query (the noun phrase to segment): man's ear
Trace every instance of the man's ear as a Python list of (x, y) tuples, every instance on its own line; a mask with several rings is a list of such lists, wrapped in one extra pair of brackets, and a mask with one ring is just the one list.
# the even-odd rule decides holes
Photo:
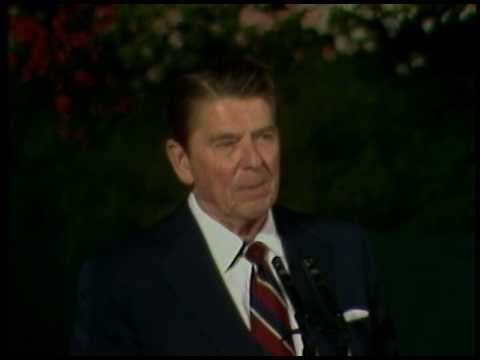
[(191, 168), (190, 159), (187, 152), (185, 150), (178, 142), (172, 139), (168, 139), (166, 142), (166, 153), (174, 171), (181, 182), (189, 186), (193, 184), (194, 180), (193, 174)]

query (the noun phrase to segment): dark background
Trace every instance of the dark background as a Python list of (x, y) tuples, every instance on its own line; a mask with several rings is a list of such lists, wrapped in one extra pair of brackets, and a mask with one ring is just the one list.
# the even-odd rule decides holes
[[(281, 26), (261, 33), (261, 25), (243, 30), (248, 45), (235, 42), (242, 6), (139, 6), (9, 6), (8, 10), (8, 125), (9, 129), (8, 202), (8, 353), (66, 353), (75, 309), (77, 274), (81, 263), (134, 229), (148, 227), (174, 208), (188, 193), (176, 180), (165, 158), (162, 140), (166, 132), (164, 108), (168, 74), (221, 54), (252, 54), (271, 65), (279, 90), (279, 122), (282, 135), (282, 182), (279, 202), (295, 209), (363, 224), (374, 243), (399, 337), (402, 355), (466, 355), (474, 353), (473, 127), (475, 112), (476, 57), (473, 42), (476, 36), (476, 15), (460, 16), (464, 6), (417, 6), (417, 13), (391, 37), (382, 20), (401, 8), (381, 10), (376, 18), (364, 21), (355, 12), (339, 11), (331, 14), (331, 23), (346, 32), (360, 24), (366, 27), (377, 45), (374, 51), (341, 51), (337, 29), (320, 34), (301, 27), (301, 15), (291, 15)], [(204, 29), (217, 21), (224, 30), (219, 35)], [(167, 36), (177, 29), (183, 36), (181, 46)], [(259, 11), (272, 15), (286, 7), (259, 7)], [(155, 28), (152, 17), (171, 19)], [(433, 31), (424, 24), (433, 17), (436, 25)], [(180, 9), (182, 21), (167, 12)]]

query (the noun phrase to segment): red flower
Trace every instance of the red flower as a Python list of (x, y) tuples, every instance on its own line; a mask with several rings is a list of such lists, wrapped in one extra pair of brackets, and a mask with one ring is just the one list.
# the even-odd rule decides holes
[(32, 45), (29, 56), (29, 60), (22, 70), (22, 81), (29, 81), (34, 74), (39, 75), (44, 75), (47, 69), (49, 63), (48, 42), (48, 33), (42, 26), (36, 29), (35, 39), (34, 37), (32, 41)]
[(112, 108), (113, 111), (121, 113), (127, 113), (130, 111), (131, 111), (132, 106), (132, 102), (131, 98), (123, 97), (118, 104)]
[[(39, 21), (39, 20), (31, 16), (15, 16), (10, 18), (10, 30), (13, 38), (21, 42), (31, 43), (31, 46), (27, 64), (22, 68), (22, 81), (29, 81), (34, 74), (43, 75), (46, 71), (49, 61), (48, 50), (48, 33), (46, 29)], [(9, 57), (9, 63), (12, 67), (17, 62), (13, 58)]]
[(7, 60), (9, 67), (13, 67), (12, 68), (16, 66), (18, 62), (16, 54), (12, 52), (9, 52), (7, 55)]
[(113, 5), (104, 5), (100, 6), (97, 6), (95, 10), (95, 16), (98, 20), (94, 23), (93, 30), (95, 34), (101, 33), (110, 28), (113, 23), (117, 17), (117, 12)]
[(12, 18), (11, 23), (11, 30), (14, 37), (20, 41), (31, 42), (36, 38), (38, 30), (44, 28), (39, 21), (35, 18), (30, 16), (17, 16)]
[(88, 44), (89, 38), (88, 34), (85, 32), (77, 32), (70, 35), (70, 40), (72, 47), (82, 47)]
[(61, 50), (59, 49), (55, 51), (56, 52), (52, 55), (54, 56), (54, 60), (59, 64), (65, 64), (66, 61), (69, 53), (67, 49)]
[(68, 129), (63, 127), (59, 127), (58, 129), (57, 127), (57, 132), (60, 137), (65, 140), (68, 140), (69, 136), (69, 131)]
[(44, 73), (47, 67), (49, 62), (48, 41), (48, 36), (47, 32), (43, 29), (39, 29), (39, 31), (36, 38), (31, 51), (31, 60), (38, 73)]
[(85, 132), (84, 129), (80, 129), (78, 130), (72, 130), (70, 134), (70, 138), (73, 140), (83, 140), (85, 136)]
[(63, 114), (68, 114), (71, 112), (72, 104), (71, 98), (65, 95), (60, 95), (55, 98), (55, 109), (58, 113)]
[(115, 18), (117, 14), (116, 10), (112, 4), (108, 5), (105, 5), (97, 6), (95, 10), (95, 16), (97, 16), (99, 18)]
[(93, 47), (93, 48), (90, 52), (90, 58), (92, 62), (92, 63), (96, 64), (100, 58), (101, 51), (101, 47), (98, 45), (97, 45)]
[(64, 26), (65, 22), (67, 19), (67, 11), (64, 7), (64, 9), (60, 10), (55, 16), (52, 21), (53, 28), (55, 36), (61, 41), (63, 42), (67, 42), (67, 35), (65, 32)]
[(87, 87), (92, 85), (93, 84), (93, 80), (91, 76), (86, 71), (82, 70), (76, 70), (73, 75), (73, 80), (76, 85), (82, 87)]

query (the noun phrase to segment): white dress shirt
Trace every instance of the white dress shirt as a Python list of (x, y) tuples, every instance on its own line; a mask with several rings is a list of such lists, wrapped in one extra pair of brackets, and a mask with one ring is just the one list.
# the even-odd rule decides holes
[[(248, 329), (250, 329), (250, 281), (253, 265), (243, 256), (237, 256), (243, 245), (243, 240), (205, 212), (198, 203), (193, 193), (190, 193), (188, 200), (188, 204), (198, 224), (205, 239), (216, 266), (224, 281), (230, 295), (238, 310), (240, 315)], [(253, 240), (262, 242), (271, 249), (270, 260), (275, 255), (280, 257), (289, 272), (289, 268), (279, 236), (277, 232), (271, 210), (269, 210), (267, 220), (262, 228)], [(292, 329), (297, 329), (298, 325), (294, 317), (294, 311), (288, 296), (284, 293), (288, 307), (288, 312)], [(301, 356), (303, 349), (303, 343), (299, 334), (294, 334), (293, 339), (296, 355)]]

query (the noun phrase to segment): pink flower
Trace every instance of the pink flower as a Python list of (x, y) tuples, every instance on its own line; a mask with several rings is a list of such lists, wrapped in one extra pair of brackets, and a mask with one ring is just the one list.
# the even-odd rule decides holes
[(287, 8), (276, 11), (274, 14), (275, 18), (275, 19), (280, 22), (284, 21), (285, 20), (294, 14), (294, 11), (292, 11), (292, 8)]
[(166, 22), (172, 26), (176, 26), (177, 25), (183, 21), (183, 15), (181, 11), (175, 8), (174, 9), (170, 9), (166, 12), (165, 17)]
[(313, 8), (318, 7), (318, 4), (285, 4), (285, 7), (291, 11), (295, 12), (299, 12)]
[(178, 31), (174, 31), (169, 35), (168, 40), (169, 43), (173, 48), (178, 49), (182, 48), (183, 44), (183, 39), (182, 34)]
[(95, 16), (97, 19), (93, 26), (93, 31), (97, 34), (102, 33), (109, 29), (117, 18), (117, 12), (116, 8), (112, 5), (104, 5), (100, 6), (97, 6), (95, 10)]
[(214, 23), (209, 26), (209, 28), (210, 32), (215, 35), (221, 34), (224, 31), (222, 27), (219, 23)]
[(303, 29), (307, 29), (311, 28), (316, 29), (323, 31), (325, 27), (326, 17), (325, 11), (322, 7), (317, 7), (310, 10), (307, 10), (304, 14), (301, 21), (301, 25)]
[(297, 48), (293, 50), (293, 56), (296, 61), (300, 61), (304, 59), (305, 53), (304, 49), (302, 48)]
[(165, 20), (161, 17), (157, 17), (152, 23), (151, 27), (155, 34), (160, 35), (162, 35), (166, 33), (167, 31), (167, 24)]
[(96, 7), (95, 12), (95, 16), (99, 18), (116, 18), (117, 14), (116, 8), (111, 4), (107, 5), (101, 5)]
[(255, 5), (247, 5), (242, 8), (239, 16), (239, 20), (240, 24), (244, 27), (253, 27), (261, 34), (271, 30), (274, 25), (274, 21), (272, 16), (261, 11), (256, 8)]
[(322, 50), (322, 57), (323, 57), (325, 61), (330, 61), (334, 60), (336, 56), (336, 52), (334, 48), (330, 46), (325, 46)]
[(239, 31), (235, 35), (234, 40), (237, 45), (241, 47), (245, 47), (248, 45), (248, 41), (244, 33)]

